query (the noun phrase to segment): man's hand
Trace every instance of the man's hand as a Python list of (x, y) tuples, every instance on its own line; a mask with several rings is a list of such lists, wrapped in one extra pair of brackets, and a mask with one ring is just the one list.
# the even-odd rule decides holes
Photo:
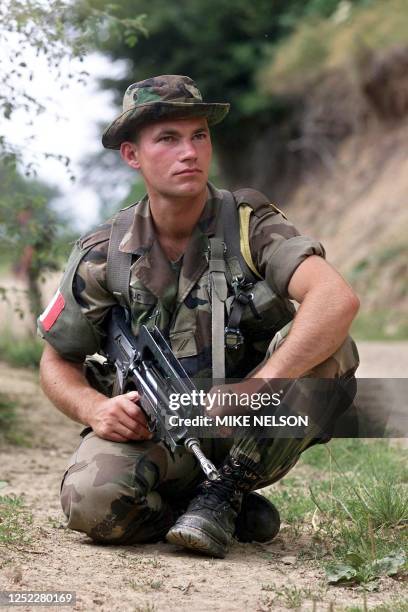
[(125, 442), (130, 440), (137, 441), (150, 439), (154, 436), (148, 429), (146, 417), (140, 406), (136, 403), (140, 398), (139, 394), (135, 390), (126, 394), (104, 399), (96, 404), (91, 414), (89, 414), (89, 424), (99, 437), (108, 440), (116, 442)]
[(137, 403), (140, 397), (137, 391), (132, 391), (126, 394), (108, 398), (104, 395), (90, 386), (83, 373), (82, 364), (71, 362), (60, 356), (51, 345), (47, 344), (42, 357), (40, 371), (42, 388), (54, 405), (70, 418), (84, 425), (91, 426), (98, 436), (105, 439), (118, 442), (125, 442), (131, 440), (143, 440), (153, 438), (152, 434), (148, 431), (146, 418), (144, 412)]

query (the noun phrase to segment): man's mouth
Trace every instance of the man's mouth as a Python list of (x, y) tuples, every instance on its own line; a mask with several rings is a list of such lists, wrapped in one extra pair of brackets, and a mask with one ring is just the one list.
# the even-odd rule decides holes
[(191, 169), (187, 169), (174, 173), (177, 175), (185, 175), (192, 174), (201, 173), (201, 170), (197, 168), (193, 168)]

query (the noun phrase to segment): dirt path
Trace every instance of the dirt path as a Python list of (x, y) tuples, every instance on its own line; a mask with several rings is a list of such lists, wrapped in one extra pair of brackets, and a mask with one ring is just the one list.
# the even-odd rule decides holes
[[(81, 428), (57, 412), (44, 397), (39, 388), (36, 374), (12, 368), (0, 363), (0, 390), (19, 400), (24, 429), (30, 436), (31, 448), (11, 446), (0, 448), (0, 478), (9, 484), (0, 493), (23, 495), (27, 506), (33, 512), (33, 541), (22, 550), (0, 548), (0, 590), (63, 590), (76, 591), (77, 599), (75, 610), (128, 611), (174, 610), (255, 611), (287, 609), (290, 602), (289, 591), (277, 598), (268, 587), (272, 584), (283, 591), (287, 587), (303, 590), (301, 610), (341, 610), (343, 606), (363, 605), (362, 592), (326, 586), (323, 575), (313, 559), (311, 528), (297, 538), (284, 523), (278, 538), (268, 545), (249, 545), (235, 544), (226, 560), (214, 560), (191, 555), (165, 543), (127, 547), (104, 547), (94, 545), (86, 536), (64, 530), (58, 495), (60, 479), (66, 463), (77, 442), (77, 437)], [(402, 587), (390, 579), (384, 579), (380, 593), (367, 594), (368, 606), (389, 600)], [(408, 363), (408, 342), (394, 346), (392, 363)], [(369, 350), (370, 359), (377, 363), (375, 355)], [(319, 600), (313, 609), (312, 596)], [(34, 610), (38, 608), (27, 607), (19, 609)], [(382, 351), (383, 346), (379, 345), (374, 349)]]

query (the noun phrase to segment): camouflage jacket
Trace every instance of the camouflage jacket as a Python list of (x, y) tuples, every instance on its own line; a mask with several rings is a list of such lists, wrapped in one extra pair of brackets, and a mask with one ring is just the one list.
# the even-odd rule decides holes
[[(118, 248), (133, 255), (130, 279), (130, 305), (133, 332), (136, 336), (141, 325), (155, 323), (167, 336), (176, 355), (190, 375), (211, 376), (211, 300), (209, 294), (209, 275), (206, 255), (209, 238), (214, 235), (219, 208), (222, 204), (222, 193), (209, 184), (209, 196), (180, 263), (169, 262), (156, 237), (147, 196), (135, 205), (133, 222)], [(257, 269), (266, 282), (257, 283), (259, 290), (255, 292), (263, 317), (261, 322), (255, 321), (248, 307), (241, 321), (245, 342), (240, 348), (226, 352), (226, 370), (228, 376), (242, 377), (262, 360), (275, 333), (293, 317), (293, 307), (288, 299), (288, 282), (296, 269), (309, 255), (325, 256), (324, 248), (320, 243), (300, 234), (286, 218), (263, 198), (255, 199), (250, 204), (253, 209), (249, 230), (249, 241), (252, 257)], [(101, 349), (105, 333), (104, 328), (108, 312), (117, 302), (106, 286), (106, 264), (111, 222), (107, 222), (78, 240), (71, 255), (57, 295), (39, 320), (39, 334), (65, 358), (79, 362)], [(226, 301), (227, 312), (232, 299)], [(265, 297), (266, 285), (270, 294)]]

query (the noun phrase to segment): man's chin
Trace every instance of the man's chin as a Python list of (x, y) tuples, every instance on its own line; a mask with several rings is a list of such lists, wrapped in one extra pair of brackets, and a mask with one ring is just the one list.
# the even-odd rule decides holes
[(182, 184), (175, 186), (172, 190), (175, 196), (183, 197), (195, 197), (201, 194), (206, 190), (207, 182), (200, 177), (200, 180), (190, 180), (186, 181)]

